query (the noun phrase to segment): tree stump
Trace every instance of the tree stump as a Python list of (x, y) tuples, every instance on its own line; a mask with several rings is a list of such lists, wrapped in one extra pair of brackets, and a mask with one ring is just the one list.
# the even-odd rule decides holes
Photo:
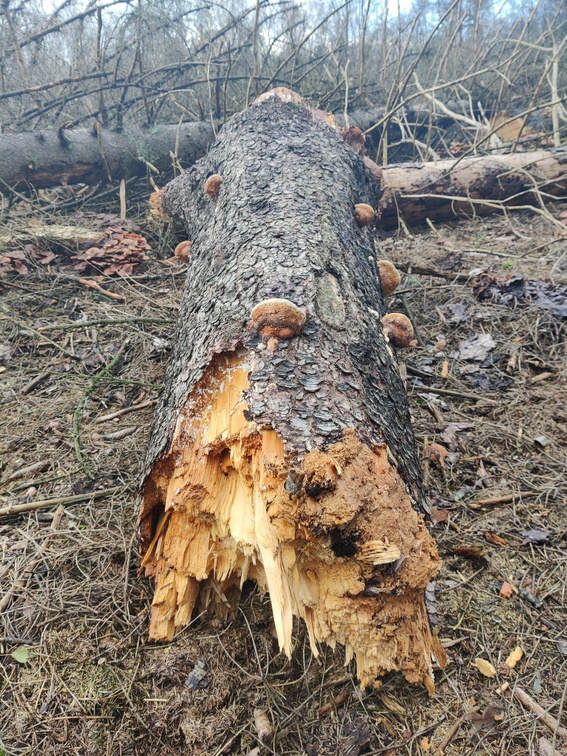
[(355, 657), (360, 685), (375, 685), (388, 671), (400, 670), (408, 680), (433, 690), (432, 654), (442, 663), (442, 648), (430, 631), (423, 589), (438, 571), (441, 563), (425, 522), (426, 506), (406, 395), (392, 348), (382, 330), (381, 317), (386, 312), (374, 255), (372, 225), (363, 226), (355, 205), (376, 206), (380, 195), (379, 181), (321, 114), (285, 93), (256, 103), (225, 125), (207, 156), (167, 186), (161, 201), (167, 213), (183, 221), (193, 244), (173, 348), (150, 437), (143, 483), (140, 522), (144, 570), (156, 582), (149, 630), (152, 640), (168, 640), (198, 612), (208, 608), (228, 617), (246, 580), (269, 592), (280, 648), (291, 655), (293, 616), (304, 619), (315, 656), (320, 642), (344, 645), (347, 662)]

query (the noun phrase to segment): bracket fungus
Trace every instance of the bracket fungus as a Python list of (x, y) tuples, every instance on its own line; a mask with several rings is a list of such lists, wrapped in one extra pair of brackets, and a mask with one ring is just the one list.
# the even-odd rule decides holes
[(370, 205), (366, 204), (357, 204), (354, 208), (354, 214), (356, 222), (359, 227), (364, 227), (370, 224), (373, 219), (375, 214), (374, 210)]
[(206, 179), (204, 186), (204, 190), (207, 195), (212, 199), (216, 199), (220, 191), (223, 181), (222, 177), (217, 174), (213, 174)]
[(405, 348), (411, 345), (414, 338), (414, 332), (412, 324), (408, 317), (401, 313), (391, 313), (386, 315), (382, 319), (383, 328), (385, 334), (393, 345), (398, 348)]
[(262, 301), (252, 309), (248, 330), (258, 332), (264, 341), (291, 339), (299, 334), (306, 320), (306, 314), (292, 302), (286, 299), (273, 298)]
[(188, 263), (190, 256), (190, 251), (192, 242), (186, 240), (179, 243), (176, 247), (174, 253), (175, 257), (184, 263)]
[(401, 279), (400, 274), (396, 267), (389, 261), (385, 260), (381, 260), (377, 263), (382, 291), (384, 297), (390, 296), (396, 289), (399, 285)]

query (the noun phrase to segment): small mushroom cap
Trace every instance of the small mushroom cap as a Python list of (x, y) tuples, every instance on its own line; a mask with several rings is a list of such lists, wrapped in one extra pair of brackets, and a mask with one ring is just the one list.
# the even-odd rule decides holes
[(299, 334), (306, 320), (305, 313), (289, 300), (275, 298), (262, 301), (252, 309), (248, 328), (259, 333), (265, 339), (275, 338), (284, 340), (293, 338)]
[(204, 190), (207, 195), (212, 199), (216, 199), (218, 195), (223, 182), (223, 180), (221, 176), (217, 174), (213, 174), (206, 179), (204, 186)]
[(405, 348), (409, 346), (414, 337), (413, 327), (410, 320), (406, 315), (399, 313), (391, 313), (386, 315), (382, 318), (382, 322), (385, 334), (393, 345), (398, 348)]
[(380, 281), (383, 295), (386, 297), (391, 295), (396, 289), (400, 283), (401, 278), (398, 269), (389, 261), (385, 260), (381, 260), (377, 262)]
[(371, 223), (373, 219), (375, 214), (374, 209), (370, 205), (366, 204), (356, 204), (354, 210), (355, 219), (359, 227), (364, 227)]
[(174, 254), (181, 262), (187, 263), (190, 257), (190, 249), (193, 242), (187, 241), (183, 241), (176, 246)]

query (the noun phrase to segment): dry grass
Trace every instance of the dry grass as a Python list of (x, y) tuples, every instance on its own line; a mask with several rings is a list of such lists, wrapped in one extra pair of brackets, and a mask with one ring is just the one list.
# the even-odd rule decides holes
[[(471, 394), (475, 389), (460, 370), (465, 363), (451, 356), (461, 341), (478, 332), (490, 332), (497, 343), (481, 373), (490, 381), (512, 381), (507, 387), (478, 393), (478, 400), (421, 392), (412, 375), (407, 382), (419, 444), (438, 443), (448, 422), (471, 424), (458, 435), (458, 455), (442, 469), (424, 459), (430, 496), (438, 506), (450, 508), (449, 520), (433, 527), (445, 563), (435, 592), (439, 633), (448, 646), (449, 665), (439, 676), (434, 699), (392, 676), (379, 691), (360, 692), (339, 651), (322, 650), (320, 659), (313, 659), (303, 628), (297, 626), (295, 651), (291, 662), (277, 652), (267, 599), (250, 588), (230, 623), (200, 617), (167, 647), (147, 643), (147, 619), (152, 587), (137, 575), (136, 508), (135, 488), (152, 414), (152, 407), (97, 425), (96, 417), (157, 395), (173, 325), (139, 321), (46, 332), (52, 342), (43, 341), (37, 328), (78, 320), (174, 320), (183, 280), (168, 263), (156, 259), (144, 271), (154, 278), (108, 282), (107, 288), (123, 296), (115, 302), (52, 271), (35, 269), (31, 276), (7, 280), (0, 301), (4, 343), (12, 348), (2, 377), (3, 473), (0, 505), (123, 485), (119, 495), (67, 505), (54, 531), (54, 508), (0, 520), (0, 597), (14, 590), (1, 615), (0, 749), (6, 754), (100, 754), (148, 756), (152, 754), (245, 754), (258, 745), (252, 715), (255, 706), (267, 709), (276, 729), (275, 745), (259, 750), (281, 754), (432, 754), (456, 720), (472, 708), (496, 702), (504, 708), (503, 719), (478, 732), (466, 721), (445, 750), (445, 754), (538, 754), (538, 737), (554, 738), (531, 712), (495, 690), (504, 682), (521, 686), (565, 724), (565, 657), (564, 653), (567, 555), (565, 547), (566, 392), (564, 326), (533, 306), (518, 308), (476, 302), (469, 283), (450, 280), (453, 273), (488, 267), (499, 275), (522, 273), (530, 278), (565, 277), (567, 240), (535, 215), (516, 215), (510, 219), (480, 219), (381, 241), (380, 256), (427, 267), (452, 253), (456, 262), (445, 279), (412, 274), (404, 277), (405, 299), (425, 343), (405, 355), (411, 368), (432, 373), (425, 385), (439, 385), (442, 360), (449, 360), (448, 390)], [(531, 592), (544, 603), (538, 609), (518, 594), (506, 599), (498, 595), (498, 580), (507, 580)], [(49, 464), (44, 471), (9, 483), (8, 478), (17, 467), (44, 460)], [(551, 531), (549, 543), (524, 546), (521, 533), (535, 526)], [(206, 666), (205, 686), (191, 690), (184, 683), (198, 661)], [(526, 653), (513, 672), (506, 672), (502, 662), (518, 644)], [(493, 662), (497, 678), (484, 678), (472, 664), (477, 656)], [(513, 502), (475, 508), (476, 500), (515, 492)], [(452, 552), (460, 547), (482, 547), (485, 557), (469, 560)], [(319, 720), (317, 708), (347, 694), (346, 701)], [(466, 320), (453, 326), (450, 305), (464, 305)], [(10, 654), (23, 644), (31, 652), (27, 663), (18, 663)], [(110, 432), (135, 426), (138, 430), (121, 439), (104, 439)], [(38, 373), (49, 374), (26, 395), (18, 393)], [(545, 452), (533, 442), (542, 433), (553, 441)], [(506, 540), (502, 547), (487, 540), (486, 532)]]

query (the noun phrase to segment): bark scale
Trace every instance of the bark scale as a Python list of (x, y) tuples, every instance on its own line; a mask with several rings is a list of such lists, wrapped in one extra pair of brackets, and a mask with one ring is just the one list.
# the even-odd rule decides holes
[[(235, 116), (224, 128), (207, 156), (166, 188), (162, 201), (165, 211), (183, 221), (193, 244), (175, 340), (150, 438), (143, 484), (140, 521), (144, 569), (156, 582), (150, 629), (153, 639), (167, 639), (190, 620), (195, 607), (229, 614), (246, 579), (253, 579), (270, 594), (275, 626), (282, 650), (291, 653), (293, 615), (305, 619), (314, 653), (319, 642), (344, 644), (347, 660), (355, 656), (360, 683), (370, 686), (390, 670), (400, 670), (411, 681), (432, 687), (432, 651), (440, 662), (444, 652), (430, 631), (424, 603), (424, 587), (440, 568), (439, 558), (424, 521), (426, 504), (405, 392), (394, 355), (382, 331), (380, 317), (385, 311), (373, 249), (372, 230), (356, 225), (353, 206), (360, 203), (376, 205), (380, 196), (379, 181), (326, 121), (304, 106), (273, 97)], [(261, 302), (273, 298), (289, 300), (307, 316), (299, 333), (265, 337), (249, 322), (253, 308)], [(205, 181), (215, 173), (223, 179), (217, 197), (204, 193)]]

